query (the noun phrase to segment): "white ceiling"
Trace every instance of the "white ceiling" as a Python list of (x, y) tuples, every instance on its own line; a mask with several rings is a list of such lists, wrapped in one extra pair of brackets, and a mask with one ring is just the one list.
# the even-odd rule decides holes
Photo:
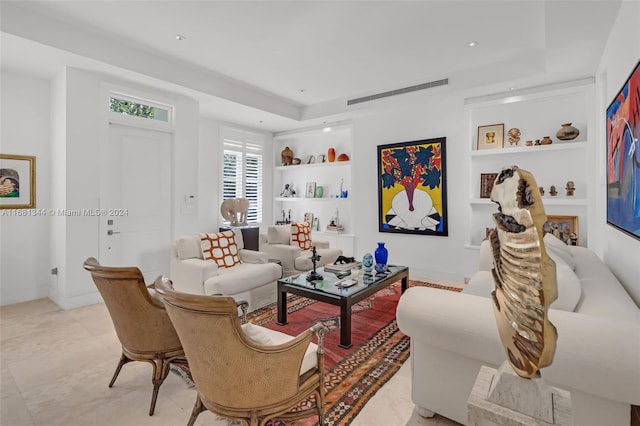
[[(365, 113), (369, 109), (404, 101), (413, 94), (347, 108), (345, 100), (449, 77), (450, 87), (429, 90), (467, 90), (490, 85), (503, 89), (520, 84), (534, 85), (593, 76), (620, 5), (620, 0), (596, 1), (483, 1), (225, 1), (1, 1), (1, 65), (4, 70), (25, 72), (48, 79), (66, 65), (96, 70), (198, 98), (203, 114), (272, 131), (297, 128)], [(468, 41), (477, 41), (477, 47), (469, 48)], [(176, 34), (184, 35), (187, 39), (178, 42)]]

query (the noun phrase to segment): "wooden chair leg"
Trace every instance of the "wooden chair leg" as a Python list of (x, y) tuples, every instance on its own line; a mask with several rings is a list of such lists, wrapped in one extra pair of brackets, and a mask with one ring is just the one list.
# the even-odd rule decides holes
[(195, 404), (193, 408), (191, 416), (187, 424), (187, 426), (193, 426), (196, 420), (196, 419), (201, 412), (205, 411), (205, 407), (204, 407), (198, 393)]
[(114, 374), (110, 382), (108, 387), (111, 388), (114, 384), (116, 379), (124, 364), (125, 364), (132, 361), (132, 360), (126, 357), (123, 352), (120, 359)]
[(154, 412), (158, 394), (160, 387), (166, 378), (169, 372), (170, 362), (167, 358), (160, 358), (156, 360), (148, 360), (153, 366), (153, 375), (152, 382), (154, 387), (153, 390), (151, 403), (149, 413), (150, 416), (152, 416)]

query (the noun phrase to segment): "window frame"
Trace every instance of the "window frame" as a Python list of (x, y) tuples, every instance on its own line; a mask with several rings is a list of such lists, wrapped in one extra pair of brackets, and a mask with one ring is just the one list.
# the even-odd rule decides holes
[[(267, 146), (267, 136), (263, 134), (229, 127), (222, 127), (220, 134), (221, 159), (220, 186), (221, 202), (230, 198), (247, 198), (251, 202), (247, 218), (248, 225), (260, 226), (264, 222), (265, 170), (265, 158)], [(226, 178), (226, 156), (232, 153), (237, 153), (241, 158), (235, 161), (237, 166), (239, 165), (239, 177), (237, 171), (234, 179)], [(251, 179), (251, 174), (247, 174), (247, 159), (252, 157), (258, 158), (254, 173), (255, 178)], [(240, 185), (240, 190), (235, 190), (235, 197), (230, 197), (225, 190), (226, 183), (232, 181)], [(227, 224), (227, 220), (220, 216), (222, 222)], [(252, 190), (256, 194), (249, 197)]]

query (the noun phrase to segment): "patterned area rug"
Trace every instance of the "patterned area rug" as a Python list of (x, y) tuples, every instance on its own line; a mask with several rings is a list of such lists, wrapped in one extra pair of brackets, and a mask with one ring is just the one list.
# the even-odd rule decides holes
[[(352, 347), (348, 349), (338, 347), (340, 331), (339, 308), (299, 296), (288, 295), (288, 325), (280, 326), (276, 324), (277, 309), (274, 303), (249, 314), (249, 322), (292, 335), (296, 335), (320, 320), (327, 328), (324, 341), (325, 355), (326, 425), (349, 425), (366, 403), (399, 369), (409, 356), (409, 338), (399, 331), (395, 318), (396, 307), (401, 293), (400, 283), (398, 282), (351, 307), (352, 309)], [(306, 426), (317, 425), (317, 416), (288, 423), (270, 421), (267, 426), (302, 425)], [(459, 292), (460, 288), (409, 280), (409, 286), (426, 286)], [(190, 378), (189, 372), (172, 365), (172, 371), (181, 375), (189, 384)], [(314, 403), (313, 399), (299, 408), (307, 408)]]

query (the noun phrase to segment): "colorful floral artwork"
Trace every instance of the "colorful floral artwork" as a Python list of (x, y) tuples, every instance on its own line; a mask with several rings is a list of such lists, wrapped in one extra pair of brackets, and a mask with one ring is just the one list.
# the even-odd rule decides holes
[(638, 62), (628, 79), (610, 105), (607, 110), (607, 223), (640, 240), (640, 62)]
[(448, 236), (445, 175), (445, 137), (441, 138), (391, 144), (378, 146), (379, 185), (379, 231), (402, 233)]

